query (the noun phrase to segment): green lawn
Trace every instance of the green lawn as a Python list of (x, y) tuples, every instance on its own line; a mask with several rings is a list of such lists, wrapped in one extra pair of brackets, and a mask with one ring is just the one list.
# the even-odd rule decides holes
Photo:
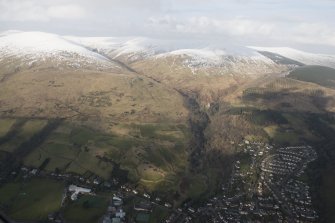
[(108, 205), (108, 200), (105, 198), (94, 196), (87, 195), (83, 195), (77, 200), (68, 204), (65, 209), (64, 212), (64, 218), (65, 218), (67, 222), (74, 223), (92, 223), (99, 222), (100, 218), (106, 213)]
[(295, 145), (299, 143), (299, 135), (294, 131), (286, 131), (286, 130), (279, 127), (280, 126), (276, 126), (272, 125), (274, 126), (268, 126), (264, 128), (265, 131), (268, 135), (273, 141), (275, 143), (280, 144), (284, 144)]
[(143, 223), (148, 223), (150, 218), (150, 214), (141, 212), (137, 214), (136, 218), (136, 222)]
[(164, 219), (169, 215), (170, 211), (168, 209), (160, 207), (155, 207), (153, 211), (150, 216), (149, 221), (149, 223), (152, 223), (163, 222)]
[(64, 183), (56, 181), (47, 179), (33, 179), (26, 182), (22, 182), (8, 183), (0, 187), (0, 204), (5, 206), (5, 210), (9, 215), (9, 216), (16, 220), (21, 220), (32, 221), (43, 220), (47, 219), (48, 214), (59, 210), (61, 204), (62, 196), (64, 189)]

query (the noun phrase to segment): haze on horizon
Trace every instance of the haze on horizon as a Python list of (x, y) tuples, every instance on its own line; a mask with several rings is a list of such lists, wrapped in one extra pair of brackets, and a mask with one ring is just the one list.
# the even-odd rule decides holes
[(285, 46), (313, 52), (335, 54), (335, 0), (209, 0), (205, 1), (197, 0), (100, 0), (93, 1), (85, 0), (0, 0), (0, 31), (13, 30), (50, 32), (65, 35), (90, 36), (141, 36), (160, 39), (204, 42), (211, 45), (225, 45), (229, 44), (271, 46)]

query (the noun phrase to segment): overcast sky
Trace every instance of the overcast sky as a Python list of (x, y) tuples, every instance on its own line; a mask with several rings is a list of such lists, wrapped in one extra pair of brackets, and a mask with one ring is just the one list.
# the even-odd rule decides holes
[(316, 52), (326, 52), (335, 54), (335, 0), (0, 0), (0, 31), (12, 30), (39, 31), (50, 32), (65, 35), (94, 36), (142, 36), (154, 38), (191, 40), (203, 41), (212, 45), (232, 43), (242, 45), (277, 46), (288, 46)]

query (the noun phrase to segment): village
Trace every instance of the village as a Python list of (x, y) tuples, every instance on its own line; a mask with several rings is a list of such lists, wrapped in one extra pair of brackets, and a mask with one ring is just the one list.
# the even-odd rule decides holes
[(239, 145), (241, 149), (241, 153), (240, 159), (236, 159), (232, 175), (230, 180), (227, 184), (222, 186), (222, 193), (210, 199), (205, 206), (198, 208), (196, 216), (202, 222), (307, 222), (317, 222), (319, 216), (313, 208), (310, 192), (310, 188), (305, 181), (304, 176), (304, 171), (308, 164), (317, 158), (316, 152), (309, 146), (288, 147), (278, 148), (278, 149), (273, 146), (261, 143), (251, 143), (247, 141)]
[[(11, 172), (13, 178), (19, 175), (26, 179), (36, 177), (45, 177), (68, 182), (62, 198), (62, 206), (67, 203), (76, 201), (79, 197), (88, 194), (92, 196), (104, 196), (110, 200), (104, 215), (100, 219), (101, 223), (149, 222), (149, 218), (157, 208), (164, 211), (166, 215), (163, 222), (167, 223), (192, 222), (252, 222), (256, 221), (263, 222), (269, 221), (280, 222), (317, 222), (318, 215), (313, 208), (309, 187), (304, 178), (307, 165), (318, 157), (316, 153), (311, 146), (284, 147), (278, 148), (272, 145), (261, 143), (250, 142), (246, 140), (237, 146), (239, 151), (234, 163), (232, 173), (229, 181), (222, 185), (221, 192), (204, 202), (191, 205), (185, 203), (179, 207), (173, 207), (173, 201), (166, 201), (158, 196), (140, 191), (130, 184), (121, 184), (116, 178), (106, 181), (96, 176), (85, 177), (80, 175), (56, 173), (49, 173), (33, 168), (22, 166), (20, 170)], [(65, 222), (60, 213), (50, 213), (48, 217), (49, 222)]]
[[(169, 215), (166, 218), (166, 222), (174, 222), (171, 220), (180, 217), (185, 218), (182, 209), (174, 210), (173, 207), (172, 202), (165, 201), (159, 197), (154, 197), (146, 193), (140, 193), (136, 188), (129, 184), (121, 185), (119, 181), (116, 178), (106, 181), (99, 177), (94, 175), (88, 177), (67, 173), (58, 173), (54, 172), (50, 173), (34, 168), (23, 166), (18, 170), (11, 171), (11, 177), (6, 177), (6, 180), (2, 180), (5, 178), (0, 178), (0, 184), (12, 180), (19, 178), (23, 178), (23, 180), (27, 180), (35, 178), (48, 178), (60, 181), (66, 182), (67, 186), (63, 193), (62, 202), (62, 207), (69, 203), (77, 201), (82, 196), (88, 195), (91, 196), (103, 197), (109, 199), (109, 204), (105, 212), (100, 221), (102, 223), (114, 223), (137, 222), (149, 222), (150, 215), (157, 209), (162, 210)], [(59, 223), (66, 222), (61, 213), (50, 213), (48, 217), (48, 222), (54, 222)], [(126, 208), (129, 212), (125, 212)], [(124, 200), (128, 201), (126, 204)]]

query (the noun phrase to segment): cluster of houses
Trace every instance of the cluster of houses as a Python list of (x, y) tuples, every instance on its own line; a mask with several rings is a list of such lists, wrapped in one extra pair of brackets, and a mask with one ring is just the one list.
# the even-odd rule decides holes
[(311, 147), (307, 146), (300, 146), (298, 147), (291, 147), (281, 148), (276, 151), (276, 153), (272, 154), (262, 161), (261, 166), (262, 171), (265, 172), (274, 174), (279, 175), (285, 175), (290, 174), (299, 169), (301, 174), (304, 168), (298, 168), (298, 165), (304, 165), (301, 167), (306, 167), (306, 164), (314, 160), (317, 156), (315, 151)]
[(282, 189), (282, 196), (285, 200), (286, 201), (289, 207), (293, 211), (295, 215), (294, 217), (298, 219), (306, 220), (311, 221), (316, 221), (318, 217), (318, 216), (315, 210), (313, 209), (312, 204), (312, 200), (309, 191), (309, 186), (304, 183), (300, 181), (294, 180), (290, 180), (286, 185), (286, 187)]
[[(307, 222), (316, 222), (318, 218), (317, 212), (313, 209), (312, 201), (310, 193), (310, 189), (306, 182), (300, 180), (308, 163), (316, 159), (318, 154), (309, 146), (300, 146), (298, 147), (287, 147), (278, 149), (271, 159), (268, 159), (262, 162), (263, 177), (266, 183), (264, 184), (278, 202), (283, 208), (288, 216), (298, 222), (300, 221)], [(276, 169), (273, 168), (273, 163), (276, 163)]]
[(197, 209), (194, 217), (200, 219), (205, 222), (247, 222), (251, 221), (284, 222), (317, 222), (318, 216), (313, 207), (308, 185), (299, 179), (302, 175), (308, 163), (317, 158), (317, 155), (311, 146), (287, 147), (278, 149), (271, 145), (246, 141), (239, 144), (243, 153), (249, 156), (248, 168), (241, 169), (242, 161), (237, 159), (233, 167), (233, 170), (230, 181), (222, 186), (222, 194), (211, 199), (203, 206)]
[(102, 223), (121, 223), (125, 222), (126, 212), (124, 212), (122, 205), (123, 205), (123, 201), (121, 197), (114, 195), (112, 199), (108, 207), (108, 208), (107, 212), (103, 218)]

